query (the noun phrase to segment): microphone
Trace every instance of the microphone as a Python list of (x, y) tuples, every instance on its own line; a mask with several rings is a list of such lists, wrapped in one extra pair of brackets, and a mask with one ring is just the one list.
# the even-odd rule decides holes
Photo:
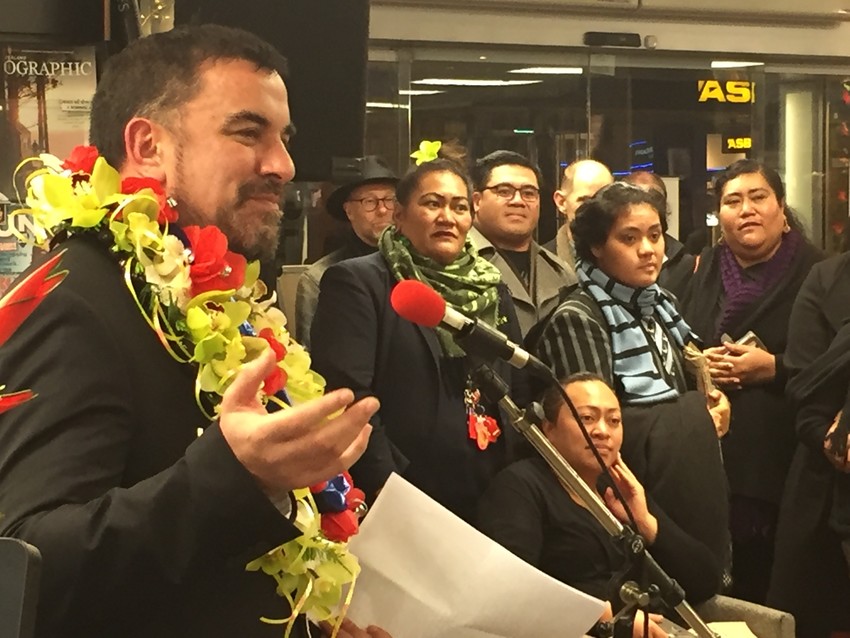
[(392, 290), (390, 300), (392, 307), (399, 316), (415, 324), (425, 327), (434, 328), (440, 325), (449, 330), (460, 347), (469, 354), (491, 360), (500, 359), (505, 361), (515, 368), (525, 369), (533, 375), (548, 381), (553, 377), (552, 371), (538, 359), (518, 345), (513, 343), (502, 333), (484, 322), (468, 317), (448, 306), (443, 298), (427, 284), (416, 280), (402, 280)]

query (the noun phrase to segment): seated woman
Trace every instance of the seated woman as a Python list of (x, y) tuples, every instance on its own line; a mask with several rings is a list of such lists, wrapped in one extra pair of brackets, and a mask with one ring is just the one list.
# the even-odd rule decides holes
[(537, 344), (529, 344), (560, 379), (581, 371), (595, 372), (613, 387), (623, 408), (626, 429), (622, 454), (652, 496), (680, 526), (705, 543), (724, 564), (728, 553), (726, 482), (716, 437), (726, 433), (730, 410), (725, 396), (717, 390), (708, 397), (688, 389), (682, 347), (695, 338), (679, 313), (674, 297), (656, 284), (665, 251), (661, 220), (667, 205), (660, 193), (617, 182), (604, 188), (579, 208), (571, 227), (578, 259), (577, 270), (579, 282), (540, 329)]
[[(764, 605), (773, 557), (773, 545), (780, 499), (795, 443), (792, 408), (785, 399), (786, 376), (783, 361), (791, 309), (801, 285), (813, 265), (822, 258), (821, 252), (806, 240), (792, 211), (786, 206), (784, 186), (777, 172), (752, 159), (738, 160), (716, 177), (714, 187), (723, 241), (701, 253), (696, 272), (682, 301), (682, 315), (708, 348), (712, 380), (727, 391), (733, 409), (729, 434), (722, 439), (724, 465), (731, 489), (730, 521), (733, 550), (731, 595)], [(761, 340), (759, 345), (737, 344), (750, 330)]]
[[(623, 552), (576, 495), (564, 488), (542, 457), (537, 456), (514, 463), (497, 475), (480, 501), (478, 522), (480, 530), (515, 554), (558, 580), (617, 606), (618, 577), (628, 566)], [(694, 603), (706, 600), (718, 592), (720, 584), (719, 562), (707, 546), (684, 531), (646, 495), (642, 486), (620, 457), (623, 429), (620, 405), (613, 391), (598, 375), (580, 372), (562, 383), (634, 517), (638, 532), (643, 536), (653, 557), (684, 588), (688, 602)], [(591, 489), (595, 490), (615, 516), (624, 523), (628, 521), (622, 503), (616, 499), (610, 487), (599, 489), (601, 470), (575, 419), (556, 388), (549, 388), (544, 396), (543, 433)], [(642, 635), (642, 628), (635, 624), (635, 636)]]
[[(336, 264), (323, 275), (311, 339), (314, 369), (327, 378), (328, 388), (351, 387), (356, 396), (375, 395), (382, 406), (371, 422), (373, 429), (367, 450), (350, 472), (371, 501), (393, 471), (400, 474), (437, 501), (466, 520), (473, 518), (476, 501), (492, 477), (508, 463), (509, 440), (514, 434), (495, 408), (481, 398), (469, 374), (475, 366), (444, 329), (422, 328), (403, 319), (390, 306), (390, 294), (397, 281), (414, 278), (432, 286), (455, 310), (498, 327), (514, 342), (521, 338), (509, 292), (500, 284), (500, 271), (477, 254), (466, 238), (472, 222), (469, 180), (462, 162), (443, 156), (412, 169), (399, 181), (394, 222), (380, 237), (378, 253)], [(498, 374), (510, 382), (511, 376), (506, 364), (494, 366)], [(521, 390), (516, 402), (524, 402)]]

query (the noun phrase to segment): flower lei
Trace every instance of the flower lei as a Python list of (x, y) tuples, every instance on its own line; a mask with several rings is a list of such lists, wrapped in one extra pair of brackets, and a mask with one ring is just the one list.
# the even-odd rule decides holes
[[(323, 395), (325, 379), (310, 369), (310, 356), (287, 332), (285, 315), (274, 306), (275, 298), (260, 301), (268, 292), (259, 277), (259, 262), (247, 263), (244, 257), (228, 250), (227, 238), (217, 227), (186, 227), (170, 233), (169, 228), (179, 217), (158, 180), (147, 178), (122, 178), (92, 146), (77, 146), (65, 162), (47, 153), (21, 162), (15, 172), (34, 162), (42, 165), (26, 177), (26, 207), (10, 214), (32, 216), (36, 245), (45, 249), (52, 241), (85, 234), (104, 241), (121, 265), (128, 289), (144, 317), (171, 356), (179, 362), (198, 366), (194, 393), (199, 407), (210, 418), (242, 365), (256, 358), (265, 348), (272, 348), (278, 364), (264, 382), (260, 395), (271, 410), (284, 409)], [(346, 548), (348, 538), (358, 531), (358, 518), (365, 510), (364, 497), (347, 473), (320, 485), (294, 490), (296, 509), (295, 525), (303, 534), (248, 564), (245, 569), (265, 572), (277, 580), (277, 592), (291, 604), (291, 616), (276, 620), (261, 618), (265, 622), (287, 625), (285, 636), (289, 636), (299, 613), (318, 621), (336, 618), (335, 637), (351, 599), (360, 564)]]

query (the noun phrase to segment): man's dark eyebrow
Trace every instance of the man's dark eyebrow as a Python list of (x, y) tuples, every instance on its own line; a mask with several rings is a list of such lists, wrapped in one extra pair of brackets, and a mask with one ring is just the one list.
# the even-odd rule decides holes
[(253, 111), (244, 110), (239, 112), (228, 115), (224, 123), (223, 128), (228, 129), (246, 123), (252, 123), (263, 127), (267, 127), (270, 125), (270, 121), (263, 116)]

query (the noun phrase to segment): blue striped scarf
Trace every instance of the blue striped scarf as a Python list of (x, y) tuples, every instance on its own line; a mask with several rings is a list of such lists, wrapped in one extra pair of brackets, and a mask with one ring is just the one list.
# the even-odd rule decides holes
[[(625, 396), (621, 397), (625, 403), (648, 404), (675, 398), (679, 395), (678, 390), (670, 384), (664, 370), (659, 370), (652, 352), (658, 347), (651, 344), (641, 322), (659, 319), (680, 349), (695, 337), (677, 309), (672, 295), (656, 284), (638, 289), (619, 283), (594, 266), (586, 262), (579, 262), (577, 270), (578, 278), (583, 288), (597, 302), (608, 325), (611, 344), (614, 375), (624, 390)], [(628, 309), (634, 309), (640, 313), (639, 319)]]

